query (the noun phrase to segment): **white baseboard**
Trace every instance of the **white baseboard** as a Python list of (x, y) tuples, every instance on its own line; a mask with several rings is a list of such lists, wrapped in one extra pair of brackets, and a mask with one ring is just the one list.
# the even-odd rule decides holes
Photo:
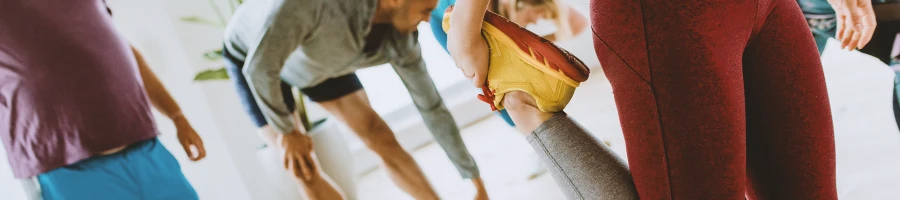
[[(462, 80), (440, 91), (445, 103), (459, 127), (464, 127), (480, 120), (492, 114), (489, 106), (476, 98), (479, 93), (478, 89), (472, 87), (470, 81), (466, 80)], [(434, 140), (414, 105), (410, 104), (393, 112), (387, 114), (382, 117), (388, 124), (394, 132), (401, 145), (410, 152), (433, 142)], [(358, 141), (354, 141), (349, 145), (353, 154), (356, 174), (362, 175), (377, 169), (380, 160), (375, 153), (367, 149)]]

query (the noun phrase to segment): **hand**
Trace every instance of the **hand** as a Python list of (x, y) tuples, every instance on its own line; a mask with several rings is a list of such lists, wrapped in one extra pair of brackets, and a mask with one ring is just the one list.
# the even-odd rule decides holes
[(858, 48), (863, 48), (871, 39), (877, 24), (871, 1), (872, 0), (828, 0), (836, 12), (837, 16), (837, 30), (836, 37), (841, 43), (841, 49), (852, 50)]
[(293, 173), (295, 177), (300, 178), (306, 181), (312, 181), (313, 173), (317, 173), (312, 155), (313, 145), (310, 137), (296, 130), (295, 130), (287, 134), (280, 134), (277, 139), (285, 151), (284, 158), (284, 165), (287, 170)]
[[(198, 161), (206, 157), (205, 150), (202, 140), (189, 123), (183, 116), (173, 118), (177, 131), (177, 137), (179, 141), (187, 155), (190, 160), (194, 161)], [(192, 150), (196, 150), (196, 152)]]
[[(462, 71), (464, 76), (472, 80), (474, 86), (479, 88), (485, 85), (489, 61), (489, 50), (486, 42), (481, 34), (481, 24), (483, 16), (483, 7), (481, 15), (469, 14), (468, 12), (458, 11), (459, 14), (451, 16), (450, 29), (448, 32), (448, 50), (456, 64), (457, 67)], [(451, 7), (447, 11), (455, 9)]]
[[(456, 63), (457, 68), (461, 70), (464, 76), (470, 79), (475, 87), (481, 87), (486, 85), (486, 77), (488, 69), (489, 57), (489, 51), (486, 42), (480, 37), (472, 39), (468, 38), (462, 38), (459, 40), (472, 40), (470, 41), (454, 41), (451, 38), (448, 43), (448, 49), (452, 57)], [(467, 45), (462, 44), (467, 42)]]

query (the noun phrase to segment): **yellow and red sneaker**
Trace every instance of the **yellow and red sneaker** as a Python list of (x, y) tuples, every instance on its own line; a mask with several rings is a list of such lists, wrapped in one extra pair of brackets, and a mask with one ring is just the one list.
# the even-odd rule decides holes
[[(507, 92), (520, 91), (527, 93), (533, 97), (542, 112), (559, 112), (569, 103), (577, 87), (588, 78), (589, 68), (580, 60), (565, 50), (558, 47), (551, 42), (492, 12), (486, 12), (482, 26), (482, 34), (487, 43), (490, 52), (489, 63), (486, 85), (482, 88), (484, 93), (478, 98), (492, 105), (493, 110), (503, 110), (502, 99)], [(452, 11), (452, 6), (446, 10), (442, 23), (445, 31), (449, 31), (449, 22)]]

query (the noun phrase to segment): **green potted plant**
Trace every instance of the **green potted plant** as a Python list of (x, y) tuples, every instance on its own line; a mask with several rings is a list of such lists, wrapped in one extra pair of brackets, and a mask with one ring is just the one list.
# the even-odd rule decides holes
[[(210, 19), (196, 15), (181, 17), (182, 22), (204, 26), (209, 26), (223, 30), (227, 23), (227, 18), (234, 14), (238, 6), (242, 4), (244, 0), (226, 0), (228, 6), (225, 10), (217, 4), (215, 0), (207, 0), (212, 9), (216, 15), (216, 19)], [(225, 80), (229, 79), (228, 74), (223, 65), (215, 68), (199, 72), (194, 77), (194, 81), (202, 81)], [(202, 56), (205, 60), (212, 61), (220, 61), (223, 59), (222, 54), (222, 47), (210, 50), (203, 53)]]

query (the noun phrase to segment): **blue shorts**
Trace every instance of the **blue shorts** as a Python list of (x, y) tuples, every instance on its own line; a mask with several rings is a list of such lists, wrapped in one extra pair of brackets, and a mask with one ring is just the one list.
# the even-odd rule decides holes
[(197, 194), (182, 172), (179, 164), (172, 154), (155, 138), (133, 144), (122, 151), (113, 154), (93, 157), (68, 166), (63, 167), (38, 175), (37, 179), (40, 185), (43, 200), (122, 200), (141, 199), (194, 200), (199, 199)]

